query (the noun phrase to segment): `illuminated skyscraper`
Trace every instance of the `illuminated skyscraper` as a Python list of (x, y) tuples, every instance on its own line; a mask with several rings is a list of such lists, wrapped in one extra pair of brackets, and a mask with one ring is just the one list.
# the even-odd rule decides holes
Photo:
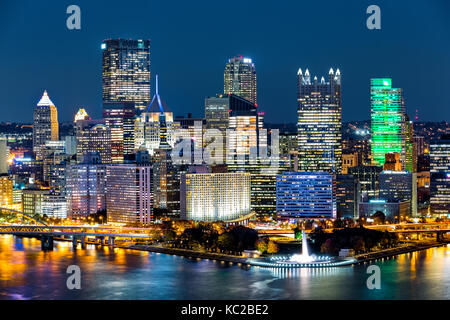
[(43, 157), (43, 153), (46, 141), (54, 140), (52, 141), (59, 140), (59, 136), (58, 117), (57, 110), (55, 106), (48, 96), (47, 91), (44, 91), (44, 93), (34, 110), (33, 133), (33, 150), (36, 154), (36, 158), (40, 161)]
[(431, 176), (430, 197), (430, 206), (432, 214), (443, 214), (448, 215), (450, 211), (450, 135), (444, 135), (440, 139), (430, 143), (430, 172)]
[(342, 121), (341, 92), (341, 75), (339, 69), (335, 72), (330, 68), (328, 82), (322, 77), (319, 83), (316, 76), (311, 82), (311, 76), (307, 68), (304, 75), (300, 68), (298, 74), (298, 145), (299, 171), (307, 172), (314, 171), (323, 171), (340, 173), (342, 166), (342, 147), (341, 143), (342, 137), (341, 131)]
[(109, 128), (111, 136), (111, 163), (120, 163), (124, 161), (124, 155), (133, 154), (135, 150), (134, 145), (134, 120), (135, 110), (133, 102), (105, 102), (103, 105), (103, 118), (105, 119), (106, 127)]
[(152, 184), (154, 199), (153, 207), (164, 211), (168, 214), (179, 214), (180, 208), (180, 188), (179, 184), (180, 182), (177, 167), (174, 165), (170, 154), (172, 150), (164, 149), (155, 149), (152, 159), (153, 171), (153, 182)]
[(150, 101), (150, 40), (136, 40), (114, 39), (103, 40), (101, 47), (103, 58), (103, 102), (115, 102), (119, 101), (128, 102), (134, 102), (136, 109), (143, 110), (147, 107)]
[(189, 173), (181, 175), (181, 218), (186, 220), (203, 221), (227, 221), (237, 219), (250, 213), (250, 173)]
[(257, 82), (255, 66), (251, 59), (238, 56), (237, 57), (231, 58), (226, 65), (224, 73), (224, 94), (233, 94), (243, 98), (256, 105), (257, 103)]
[(106, 165), (99, 162), (99, 153), (89, 153), (84, 155), (84, 159), (79, 164), (67, 166), (67, 170), (66, 183), (68, 208), (68, 215), (71, 217), (85, 217), (105, 209), (106, 179)]
[(385, 161), (385, 154), (395, 152), (401, 154), (401, 162), (404, 163), (404, 145), (405, 138), (404, 119), (405, 111), (404, 102), (402, 94), (402, 89), (392, 88), (392, 79), (388, 78), (376, 78), (371, 80), (371, 119), (372, 141), (372, 148), (373, 164), (379, 166), (383, 166)]
[(417, 144), (414, 138), (414, 133), (413, 122), (409, 120), (409, 116), (405, 115), (405, 148), (404, 146), (405, 152), (405, 169), (413, 173), (417, 172)]
[(0, 174), (7, 173), (8, 171), (8, 163), (9, 149), (7, 145), (7, 141), (6, 138), (4, 138), (0, 137)]
[(229, 99), (228, 95), (218, 95), (215, 97), (209, 97), (205, 99), (205, 109), (206, 129), (218, 129), (224, 137), (229, 123)]
[(150, 223), (153, 218), (151, 183), (151, 168), (149, 165), (129, 164), (119, 164), (107, 167), (107, 188), (106, 197), (107, 215), (108, 223), (131, 224), (138, 223), (142, 223), (146, 224)]
[(11, 208), (13, 204), (13, 180), (6, 174), (0, 174), (0, 207), (5, 208)]
[(258, 155), (260, 147), (267, 147), (267, 137), (261, 132), (263, 128), (263, 114), (257, 112), (257, 107), (252, 103), (235, 95), (229, 95), (229, 128), (226, 140), (227, 163), (240, 162), (245, 156), (249, 156), (252, 152), (256, 155)]
[(77, 120), (75, 124), (76, 137), (77, 141), (76, 148), (77, 159), (79, 162), (83, 160), (83, 155), (90, 152), (97, 152), (100, 154), (102, 163), (111, 163), (111, 130), (106, 125), (104, 120)]
[(135, 143), (134, 148), (137, 150), (143, 147), (152, 155), (156, 149), (167, 149), (174, 146), (173, 117), (173, 113), (168, 108), (165, 102), (161, 98), (158, 91), (158, 74), (156, 77), (156, 92), (151, 102), (146, 111), (141, 114), (135, 121), (134, 127), (135, 135)]

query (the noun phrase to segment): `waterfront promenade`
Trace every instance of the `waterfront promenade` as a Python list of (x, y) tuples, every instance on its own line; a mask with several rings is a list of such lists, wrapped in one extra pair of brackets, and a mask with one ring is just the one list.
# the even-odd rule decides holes
[[(115, 246), (120, 248), (127, 249), (144, 251), (175, 255), (196, 259), (206, 259), (226, 262), (226, 263), (247, 265), (248, 266), (253, 265), (252, 261), (257, 261), (258, 258), (249, 259), (245, 257), (207, 252), (203, 252), (178, 248), (171, 248), (160, 246), (136, 245), (128, 245), (124, 246)], [(446, 245), (450, 242), (428, 242), (430, 243), (409, 244), (396, 247), (358, 255), (354, 256), (355, 261), (346, 265), (366, 263), (380, 259), (391, 257), (399, 255)]]

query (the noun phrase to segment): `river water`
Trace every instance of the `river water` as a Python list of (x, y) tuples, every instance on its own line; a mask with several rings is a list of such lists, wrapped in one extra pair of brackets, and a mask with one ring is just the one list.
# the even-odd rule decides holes
[[(368, 264), (325, 269), (295, 269), (287, 270), (252, 267), (248, 269), (207, 260), (193, 260), (183, 257), (121, 249), (112, 249), (90, 245), (86, 250), (78, 249), (73, 251), (70, 242), (55, 242), (55, 249), (50, 252), (40, 251), (40, 240), (0, 235), (0, 299), (450, 299), (450, 246), (434, 248), (374, 262), (381, 269), (381, 290), (369, 290), (366, 285)], [(69, 276), (66, 272), (69, 265), (79, 265), (81, 272), (81, 290), (68, 290), (66, 283)]]

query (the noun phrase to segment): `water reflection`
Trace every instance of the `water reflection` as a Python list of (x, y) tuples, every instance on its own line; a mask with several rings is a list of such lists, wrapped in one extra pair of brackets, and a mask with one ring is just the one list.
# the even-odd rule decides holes
[[(70, 242), (56, 242), (54, 250), (50, 252), (40, 251), (40, 240), (0, 235), (0, 299), (449, 299), (450, 276), (447, 271), (450, 267), (450, 246), (431, 249), (379, 260), (374, 263), (381, 267), (382, 290), (369, 290), (366, 285), (368, 264), (340, 267), (320, 268), (276, 269), (231, 265), (217, 261), (192, 259), (177, 256), (88, 245), (86, 250), (73, 250)], [(82, 274), (82, 290), (68, 290), (66, 286), (67, 274), (67, 267), (73, 264), (80, 266)]]

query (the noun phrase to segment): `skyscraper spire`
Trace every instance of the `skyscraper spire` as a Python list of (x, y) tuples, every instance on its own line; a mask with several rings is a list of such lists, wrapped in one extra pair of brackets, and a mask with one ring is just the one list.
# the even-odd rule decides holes
[(50, 99), (46, 90), (45, 90), (40, 100), (37, 105), (38, 106), (54, 106), (53, 102)]

